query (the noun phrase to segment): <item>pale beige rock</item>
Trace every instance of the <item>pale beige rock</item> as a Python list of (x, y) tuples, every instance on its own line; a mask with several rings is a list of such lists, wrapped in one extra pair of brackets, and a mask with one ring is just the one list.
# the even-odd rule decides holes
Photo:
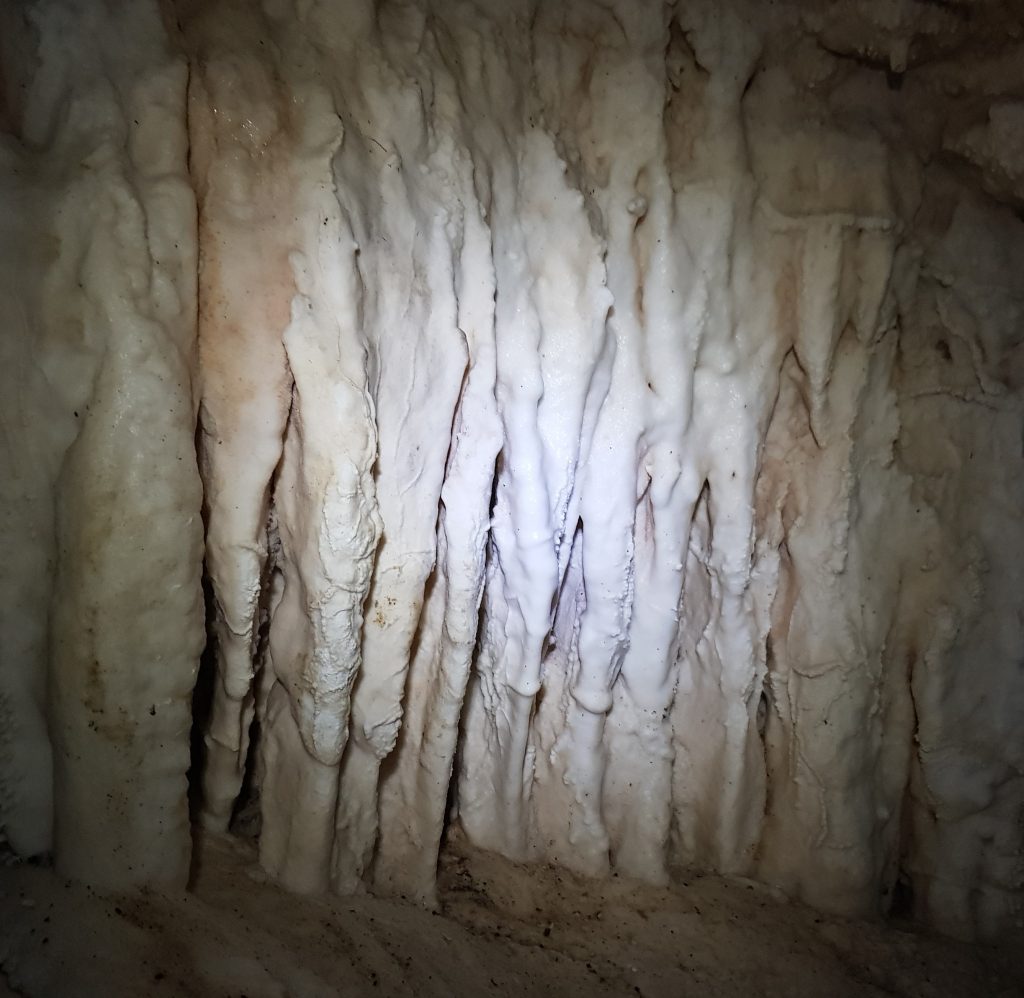
[[(761, 880), (831, 912), (869, 917), (904, 902), (950, 934), (996, 936), (1014, 924), (1024, 903), (1021, 618), (1024, 379), (1020, 11), (997, 4), (593, 0), (165, 2), (163, 23), (143, 0), (113, 12), (39, 0), (28, 22), (3, 14), (31, 59), (5, 42), (0, 184), (17, 208), (0, 222), (4, 302), (11, 302), (2, 413), (11, 458), (4, 543), (22, 586), (4, 581), (1, 691), (0, 826), (19, 853), (51, 847), (48, 752), (56, 749), (57, 860), (79, 873), (117, 880), (116, 846), (135, 857), (162, 813), (168, 848), (128, 879), (177, 876), (184, 858), (185, 704), (198, 653), (198, 495), (190, 433), (198, 398), (215, 677), (205, 734), (202, 822), (225, 830), (239, 805), (260, 811), (263, 868), (296, 891), (392, 891), (435, 902), (434, 863), (449, 819), (478, 846), (599, 876), (621, 873), (666, 885), (686, 866)], [(92, 660), (104, 702), (133, 724), (89, 731)], [(147, 816), (116, 829), (102, 795), (124, 789)], [(79, 20), (97, 39), (89, 59), (74, 61), (65, 39)], [(159, 694), (169, 710), (150, 735), (136, 709)], [(127, 55), (108, 84), (93, 64), (120, 45)]]

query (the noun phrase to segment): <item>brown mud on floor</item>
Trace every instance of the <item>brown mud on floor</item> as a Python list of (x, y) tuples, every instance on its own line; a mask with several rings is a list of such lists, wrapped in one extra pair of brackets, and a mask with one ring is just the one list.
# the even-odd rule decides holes
[(63, 881), (50, 871), (23, 865), (0, 870), (0, 993), (45, 998), (158, 998), (176, 996), (271, 998), (353, 995), (480, 996), (784, 996), (1024, 996), (1024, 947), (975, 947), (904, 928), (840, 920), (783, 902), (763, 887), (712, 877), (695, 877), (669, 891), (617, 879), (597, 883), (544, 867), (521, 867), (453, 841), (441, 865), (440, 888), (443, 915), (405, 903), (372, 898), (300, 897), (284, 893), (260, 878), (251, 842), (211, 836), (203, 844), (193, 893), (108, 896)]

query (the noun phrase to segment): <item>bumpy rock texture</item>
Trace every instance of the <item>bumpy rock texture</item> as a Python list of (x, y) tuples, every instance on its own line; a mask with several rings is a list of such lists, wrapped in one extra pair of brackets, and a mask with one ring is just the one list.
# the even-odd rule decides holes
[(40, 0), (4, 9), (0, 158), (3, 335), (4, 545), (0, 829), (15, 852), (55, 851), (65, 869), (102, 880), (184, 879), (188, 707), (202, 631), (199, 468), (203, 480), (213, 677), (200, 774), (203, 824), (225, 830), (242, 803), (259, 806), (261, 863), (293, 890), (383, 890), (431, 900), (444, 823), (456, 819), (476, 845), (601, 876), (615, 869), (661, 884), (684, 866), (755, 876), (833, 912), (868, 914), (903, 902), (949, 933), (996, 935), (1024, 910), (1024, 519), (1024, 40), (1024, 18), (1004, 3), (527, 2), (230, 0), (92, 5)]
[(3, 78), (0, 93), (0, 300), (3, 304), (1, 543), (6, 554), (0, 596), (0, 841), (24, 855), (55, 851), (59, 867), (78, 876), (118, 885), (184, 879), (190, 852), (186, 783), (191, 695), (203, 642), (201, 485), (195, 461), (193, 392), (197, 256), (195, 201), (186, 166), (188, 141), (183, 112), (188, 73), (181, 58), (172, 54), (158, 11), (148, 4), (126, 4), (116, 14), (102, 4), (5, 4), (0, 15)]

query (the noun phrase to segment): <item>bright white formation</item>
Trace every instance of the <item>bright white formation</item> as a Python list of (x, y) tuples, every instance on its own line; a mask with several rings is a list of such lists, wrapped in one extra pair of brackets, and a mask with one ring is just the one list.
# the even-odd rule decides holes
[(477, 0), (242, 0), (100, 3), (40, 0), (0, 8), (0, 245), (3, 582), (0, 594), (0, 836), (19, 855), (51, 852), (67, 873), (113, 885), (186, 881), (191, 846), (186, 796), (191, 698), (203, 642), (203, 524), (216, 669), (201, 774), (203, 824), (226, 830), (250, 768), (261, 813), (261, 863), (295, 891), (379, 889), (432, 900), (438, 842), (450, 817), (478, 844), (515, 857), (663, 882), (685, 866), (757, 877), (827, 910), (861, 914), (887, 910), (899, 882), (919, 913), (950, 933), (995, 935), (1024, 907), (1024, 457), (1024, 222), (1023, 46), (999, 4), (841, 3)]

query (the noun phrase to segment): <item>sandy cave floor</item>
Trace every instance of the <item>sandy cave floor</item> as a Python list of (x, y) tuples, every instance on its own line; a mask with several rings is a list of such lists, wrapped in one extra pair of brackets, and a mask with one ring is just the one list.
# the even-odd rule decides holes
[(250, 840), (209, 836), (202, 842), (193, 892), (185, 894), (104, 895), (58, 878), (51, 870), (28, 865), (0, 867), (0, 994), (62, 998), (140, 996), (224, 996), (254, 998), (354, 995), (732, 996), (779, 995), (1024, 996), (1024, 945), (989, 948), (954, 942), (910, 927), (840, 920), (788, 903), (761, 886), (711, 876), (695, 877), (667, 891), (620, 879), (594, 883), (548, 867), (523, 867), (452, 841), (442, 861), (440, 880), (441, 914), (408, 903), (367, 897), (298, 897), (281, 891), (260, 877)]

